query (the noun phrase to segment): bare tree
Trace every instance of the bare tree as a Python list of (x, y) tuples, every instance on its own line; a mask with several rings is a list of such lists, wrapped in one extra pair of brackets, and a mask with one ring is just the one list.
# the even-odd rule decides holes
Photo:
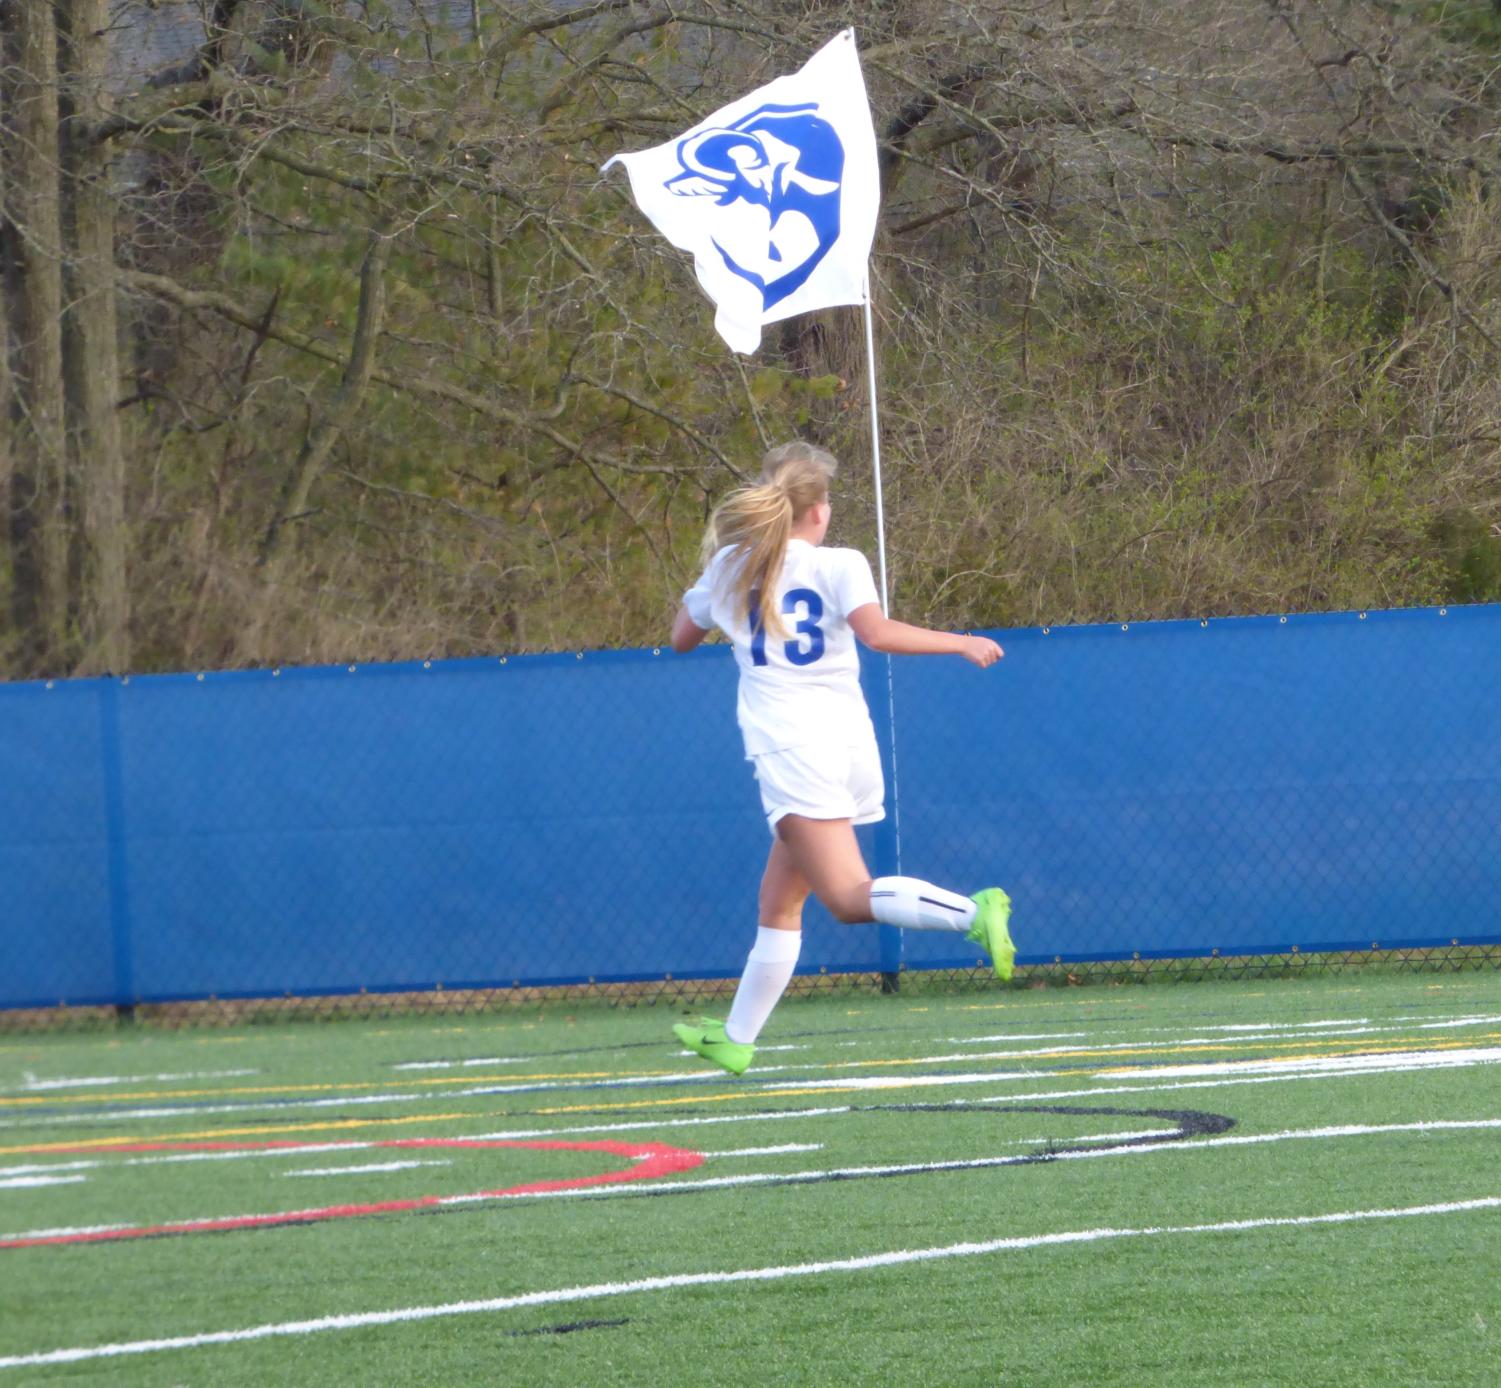
[(108, 114), (107, 69), (108, 0), (62, 0), (66, 49), (58, 70), (68, 78), (63, 88), (66, 117), (62, 140), (70, 291), (65, 319), (69, 396), (69, 472), (78, 491), (86, 551), (81, 609), (84, 667), (123, 671), (130, 668), (125, 461), (117, 406), (120, 394), (114, 218), (117, 201), (111, 185), (111, 143), (99, 133)]
[(1451, 18), (1354, 3), (1010, 3), (756, 4), (707, 0), (691, 12), (643, 1), (360, 0), (113, 0), (12, 4), (5, 75), (12, 578), (13, 672), (403, 656), (650, 640), (689, 566), (706, 504), (775, 437), (801, 432), (847, 456), (847, 538), (868, 541), (863, 338), (853, 309), (788, 322), (751, 361), (723, 350), (682, 258), (657, 238), (601, 163), (612, 153), (666, 140), (734, 96), (797, 66), (844, 23), (857, 24), (881, 151), (884, 198), (874, 266), (897, 605), (926, 620), (1003, 623), (1429, 599), (1450, 593), (1492, 524), (1498, 476), (1496, 238), (1483, 211), (1495, 185), (1495, 51)]
[(10, 514), (12, 615), (17, 630), (26, 634), (23, 661), (46, 666), (60, 658), (65, 647), (69, 598), (64, 379), (62, 339), (63, 277), (62, 199), (59, 161), (58, 34), (51, 4), (11, 4), (4, 13), (15, 61), (7, 64), (6, 191), (10, 215), (7, 242), (17, 270), (18, 291), (14, 297), (11, 359), (16, 365), (14, 406), (18, 427), (12, 435), (13, 476)]

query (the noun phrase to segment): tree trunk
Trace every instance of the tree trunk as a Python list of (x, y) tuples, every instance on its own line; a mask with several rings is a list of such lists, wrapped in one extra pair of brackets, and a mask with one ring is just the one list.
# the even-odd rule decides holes
[[(12, 611), (15, 579), (14, 557), (10, 550), (9, 522), (13, 514), (14, 500), (13, 484), (15, 459), (14, 440), (16, 422), (14, 417), (15, 391), (10, 361), (12, 312), (9, 255), (9, 229), (0, 215), (0, 611)], [(7, 635), (0, 638), (0, 668), (5, 669), (14, 661), (14, 639)], [(0, 183), (0, 205), (8, 205), (8, 191)], [(0, 160), (0, 179), (4, 179), (4, 163)], [(0, 633), (7, 625), (0, 620)]]
[(55, 13), (50, 0), (23, 0), (12, 11), (16, 60), (11, 83), (12, 102), (7, 154), (18, 287), (14, 309), (14, 355), (21, 426), (16, 432), (9, 530), (13, 551), (12, 616), (26, 648), (25, 667), (56, 671), (66, 662), (69, 600), (64, 376), (62, 338), (62, 240), (59, 160), (58, 52)]
[(68, 74), (63, 146), (71, 248), (66, 340), (67, 380), (71, 405), (68, 438), (73, 477), (77, 478), (87, 545), (82, 608), (85, 670), (121, 672), (128, 668), (129, 654), (125, 466), (118, 410), (120, 371), (116, 300), (114, 199), (110, 187), (111, 147), (92, 134), (106, 114), (106, 38), (109, 22), (109, 0), (63, 0)]

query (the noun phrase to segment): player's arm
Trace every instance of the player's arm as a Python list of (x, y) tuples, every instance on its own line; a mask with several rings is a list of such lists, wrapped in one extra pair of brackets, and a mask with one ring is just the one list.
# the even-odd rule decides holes
[(871, 650), (891, 654), (952, 654), (959, 655), (984, 669), (998, 660), (1005, 654), (1001, 647), (989, 638), (924, 628), (892, 619), (884, 615), (878, 603), (867, 603), (850, 612), (847, 619), (857, 638)]
[(709, 631), (697, 625), (689, 615), (686, 606), (680, 606), (673, 622), (670, 639), (671, 648), (677, 653), (687, 653), (696, 648), (708, 635)]

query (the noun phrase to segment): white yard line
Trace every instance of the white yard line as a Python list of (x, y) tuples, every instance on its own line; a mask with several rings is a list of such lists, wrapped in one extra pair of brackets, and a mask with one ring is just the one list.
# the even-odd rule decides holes
[(190, 1081), (227, 1078), (239, 1078), (257, 1075), (260, 1071), (253, 1069), (221, 1070), (122, 1076), (99, 1076), (39, 1079), (25, 1072), (21, 1087), (0, 1089), (0, 1094), (15, 1093), (30, 1094), (57, 1090), (126, 1084)]
[(1154, 1078), (1187, 1078), (1220, 1075), (1290, 1074), (1311, 1071), (1355, 1071), (1371, 1069), (1411, 1069), (1440, 1068), (1456, 1064), (1483, 1064), (1501, 1062), (1501, 1047), (1477, 1047), (1444, 1051), (1409, 1051), (1370, 1055), (1282, 1058), (1174, 1065), (1154, 1065), (1146, 1072), (1137, 1067), (1130, 1070), (1115, 1069), (1096, 1071), (1098, 1077), (1123, 1077), (1129, 1074), (1146, 1074)]
[[(1392, 1052), (1380, 1055), (1338, 1056), (1264, 1060), (1235, 1060), (1194, 1065), (1111, 1068), (1087, 1072), (1094, 1078), (1139, 1077), (1144, 1083), (1121, 1090), (1083, 1090), (1079, 1093), (1126, 1092), (1130, 1089), (1173, 1088), (1177, 1086), (1155, 1084), (1160, 1077), (1224, 1075), (1291, 1079), (1327, 1075), (1332, 1077), (1363, 1073), (1389, 1073), (1501, 1063), (1501, 1046), (1441, 1051)], [(819, 1080), (775, 1081), (762, 1087), (770, 1092), (869, 1090), (939, 1087), (1019, 1080), (1036, 1081), (1062, 1077), (1070, 1072), (1039, 1070), (1022, 1072), (976, 1072), (965, 1074), (930, 1075), (831, 1076)], [(1022, 1103), (1054, 1095), (1020, 1094), (1004, 1096), (1002, 1101)]]
[(875, 1090), (912, 1087), (937, 1088), (996, 1082), (1037, 1080), (1058, 1072), (1004, 1072), (982, 1071), (963, 1074), (915, 1075), (908, 1074), (869, 1076), (830, 1076), (820, 1079), (789, 1081), (775, 1081), (761, 1086), (767, 1093), (794, 1093), (806, 1090)]
[(1371, 1018), (1362, 1017), (1358, 1018), (1334, 1019), (1295, 1023), (1275, 1022), (1240, 1024), (1225, 1024), (1207, 1027), (1202, 1029), (1212, 1032), (1252, 1032), (1271, 1031), (1281, 1029), (1313, 1029), (1365, 1025), (1370, 1023)]
[(750, 1122), (766, 1122), (848, 1114), (854, 1110), (848, 1105), (840, 1105), (747, 1114), (723, 1114), (691, 1118), (634, 1120), (572, 1126), (534, 1129), (505, 1130), (481, 1135), (476, 1140), (517, 1140), (556, 1137), (568, 1137), (578, 1134), (695, 1127)]
[[(1170, 1051), (1177, 1046), (1218, 1044), (1224, 1038), (1188, 1037), (1165, 1042), (1126, 1042), (1090, 1045), (1076, 1048), (1059, 1048), (1055, 1047), (1005, 1051), (962, 1052), (898, 1058), (896, 1062), (904, 1066), (951, 1064), (972, 1064), (978, 1061), (998, 1061), (1022, 1059), (1041, 1059), (1060, 1054), (1085, 1057), (1097, 1054), (1104, 1058), (1117, 1051)], [(827, 1079), (797, 1082), (806, 1085), (825, 1083), (844, 1083), (840, 1076), (844, 1071), (871, 1068), (875, 1065), (893, 1063), (859, 1060), (827, 1066)], [(1277, 1060), (1254, 1062), (1227, 1060), (1218, 1064), (1233, 1066), (1251, 1063), (1276, 1064)], [(1337, 1062), (1342, 1056), (1310, 1057), (1310, 1059)], [(1445, 1054), (1441, 1052), (1403, 1052), (1402, 1054)], [(1325, 1033), (1305, 1038), (1311, 1042), (1321, 1039)], [(1261, 1039), (1274, 1040), (1286, 1038), (1268, 1037)], [(758, 1074), (767, 1072), (758, 1066)], [(1412, 1028), (1394, 1028), (1391, 1030), (1408, 1030)], [(999, 1074), (997, 1078), (1011, 1078)], [(778, 1067), (783, 1069), (804, 1067)]]
[(824, 1144), (820, 1143), (810, 1144), (785, 1144), (777, 1146), (754, 1147), (714, 1152), (704, 1152), (700, 1154), (707, 1159), (742, 1158), (746, 1157), (820, 1151), (824, 1149)]
[[(582, 1090), (592, 1088), (665, 1087), (723, 1082), (725, 1077), (721, 1072), (698, 1070), (679, 1074), (639, 1076), (625, 1075), (617, 1078), (483, 1085), (454, 1090), (411, 1092), (398, 1091), (313, 1098), (219, 1103), (190, 1103), (135, 1109), (77, 1111), (64, 1114), (47, 1114), (0, 1120), (0, 1129), (18, 1129), (185, 1116), (192, 1117), (244, 1112), (331, 1108), (442, 1101), (520, 1093)], [(807, 1069), (803, 1067), (762, 1067), (762, 1073), (783, 1069)], [(101, 1102), (109, 1102), (109, 1096), (100, 1096)]]
[[(1412, 1066), (1400, 1066), (1387, 1069), (1324, 1071), (1252, 1076), (1244, 1078), (1231, 1077), (1157, 1084), (1152, 1083), (1099, 1086), (1021, 1094), (1003, 1094), (947, 1101), (957, 1106), (1014, 1104), (1025, 1105), (1047, 1101), (1069, 1101), (1119, 1095), (1141, 1095), (1189, 1090), (1214, 1089), (1242, 1086), (1359, 1078), (1411, 1072)], [(1459, 1062), (1452, 1068), (1466, 1068), (1475, 1062)]]
[(483, 1057), (459, 1060), (416, 1061), (397, 1063), (390, 1067), (397, 1071), (430, 1070), (442, 1070), (493, 1065), (507, 1065), (528, 1063), (535, 1058), (529, 1057)]
[(1039, 1145), (1051, 1142), (1119, 1142), (1126, 1139), (1140, 1139), (1173, 1136), (1181, 1131), (1177, 1128), (1158, 1128), (1138, 1131), (1124, 1130), (1107, 1133), (1062, 1137), (1031, 1137), (1013, 1140), (1005, 1145)]
[[(832, 1168), (787, 1172), (765, 1172), (713, 1178), (632, 1183), (629, 1194), (672, 1195), (706, 1190), (784, 1184), (812, 1184), (837, 1179), (880, 1178), (978, 1170), (1036, 1164), (1037, 1154)], [(1501, 1129), (1501, 1118), (1478, 1120), (1434, 1120), (1400, 1124), (1335, 1126), (1261, 1134), (1188, 1139), (1182, 1142), (1133, 1145), (1128, 1138), (1114, 1146), (1060, 1151), (1051, 1155), (1051, 1161), (1072, 1161), (1162, 1153), (1192, 1153), (1216, 1148), (1254, 1146), (1301, 1140), (1318, 1140), (1399, 1133), (1492, 1130)], [(468, 1194), (439, 1197), (439, 1205), (454, 1205), (487, 1201), (527, 1201), (607, 1198), (622, 1193), (612, 1188), (593, 1187), (521, 1192), (510, 1194)], [(251, 1219), (256, 1215), (204, 1216), (172, 1222), (177, 1229)], [(57, 1230), (34, 1230), (0, 1235), (6, 1241), (56, 1236)], [(138, 1227), (130, 1225), (102, 1226), (111, 1229)]]
[(1298, 1216), (1286, 1216), (1182, 1226), (1089, 1229), (875, 1253), (842, 1259), (754, 1268), (689, 1273), (519, 1293), (486, 1299), (388, 1309), (179, 1336), (59, 1349), (0, 1358), (0, 1370), (68, 1363), (414, 1322), (713, 1285), (779, 1282), (795, 1278), (861, 1273), (879, 1268), (1121, 1239), (1250, 1232), (1263, 1229), (1324, 1227), (1359, 1222), (1473, 1213), (1501, 1208), (1501, 1195), (1454, 1202)]
[[(104, 1233), (135, 1227), (129, 1224), (102, 1224), (104, 1225), (59, 1227), (28, 1231), (26, 1237), (52, 1238), (65, 1238), (81, 1235)], [(10, 1237), (0, 1233), (0, 1238)]]
[[(1321, 1068), (1303, 1069), (1302, 1062), (1279, 1062), (1286, 1068), (1274, 1073), (1240, 1073), (1263, 1062), (1227, 1062), (1198, 1068), (1219, 1077), (1163, 1083), (1157, 1079), (1165, 1069), (1093, 1071), (1093, 1076), (1139, 1076), (1141, 1082), (995, 1095), (946, 1101), (959, 1106), (990, 1104), (1025, 1104), (1278, 1083), (1368, 1077), (1438, 1068), (1467, 1068), (1473, 1065), (1501, 1063), (1501, 1048), (1491, 1047), (1460, 1051), (1395, 1053), (1387, 1056), (1332, 1058), (1318, 1062)], [(538, 1128), (504, 1129), (477, 1135), (474, 1140), (512, 1140), (798, 1119), (854, 1112), (850, 1104), (747, 1114), (728, 1114), (676, 1119), (658, 1118)], [(151, 1165), (184, 1162), (240, 1160), (372, 1147), (375, 1142), (351, 1141), (243, 1151), (172, 1153), (116, 1160), (104, 1159), (0, 1168), (0, 1176), (119, 1166)], [(875, 1089), (940, 1087), (1019, 1079), (1037, 1081), (1061, 1077), (1062, 1071), (1036, 1071), (1019, 1075), (984, 1072), (960, 1076), (909, 1076), (762, 1086), (770, 1091), (788, 1092), (801, 1088)]]
[(83, 1175), (66, 1175), (35, 1174), (0, 1178), (0, 1190), (8, 1190), (44, 1187), (81, 1183), (89, 1179)]
[[(946, 1101), (958, 1106), (1035, 1103), (1279, 1083), (1370, 1077), (1429, 1069), (1466, 1068), (1474, 1065), (1501, 1063), (1501, 1046), (1446, 1052), (1412, 1052), (1378, 1056), (1317, 1058), (1312, 1062), (1271, 1062), (1284, 1068), (1272, 1073), (1243, 1073), (1266, 1062), (1233, 1061), (1193, 1068), (1217, 1077), (1164, 1083), (1158, 1081), (1170, 1068), (1092, 1071), (1092, 1077), (1140, 1077), (1140, 1082), (994, 1095)], [(500, 1130), (479, 1135), (473, 1140), (512, 1140), (796, 1119), (854, 1112), (853, 1105), (842, 1105), (747, 1114), (729, 1114), (680, 1119), (656, 1118), (567, 1126)], [(0, 1177), (58, 1171), (185, 1162), (242, 1160), (371, 1147), (375, 1142), (350, 1141), (242, 1151), (173, 1153), (116, 1160), (108, 1159), (0, 1167)], [(1062, 1077), (1065, 1072), (1038, 1071), (1021, 1073), (980, 1072), (958, 1076), (899, 1076), (804, 1082), (775, 1082), (761, 1087), (770, 1092), (795, 1092), (800, 1089), (882, 1089), (938, 1087), (1018, 1080), (1038, 1082)]]
[(1053, 1041), (1086, 1039), (1097, 1033), (1083, 1032), (1061, 1033), (1015, 1034), (1008, 1033), (991, 1035), (946, 1038), (950, 1044), (991, 1043), (1010, 1043), (1028, 1041)]
[[(630, 1194), (668, 1195), (708, 1189), (775, 1184), (811, 1184), (836, 1179), (880, 1178), (988, 1169), (1037, 1163), (1037, 1154), (787, 1172), (746, 1173), (738, 1176), (632, 1184)], [(1127, 1143), (1084, 1150), (1067, 1150), (1051, 1154), (1054, 1161), (1083, 1161), (1110, 1157), (1170, 1153), (1185, 1154), (1223, 1147), (1253, 1146), (1300, 1140), (1315, 1140), (1411, 1132), (1501, 1129), (1501, 1118), (1484, 1120), (1433, 1121), (1390, 1125), (1351, 1125), (1253, 1135), (1190, 1139), (1181, 1142), (1132, 1145)], [(594, 1199), (614, 1192), (594, 1189), (536, 1192), (507, 1198), (544, 1200), (563, 1198)]]
[(279, 1173), (282, 1177), (311, 1177), (344, 1176), (357, 1174), (390, 1172), (416, 1168), (452, 1165), (451, 1161), (434, 1159), (400, 1161), (336, 1167), (295, 1170)]
[[(1166, 1083), (1147, 1083), (1081, 1087), (1043, 1092), (1015, 1093), (945, 1101), (958, 1107), (1006, 1104), (1025, 1105), (1053, 1101), (1065, 1102), (1119, 1095), (1145, 1095), (1162, 1092), (1365, 1077), (1408, 1071), (1410, 1066), (1400, 1065), (1381, 1069), (1285, 1074)], [(502, 1130), (481, 1135), (488, 1140), (566, 1137), (576, 1134), (650, 1130), (755, 1122), (768, 1122), (857, 1113), (859, 1109), (852, 1104), (745, 1114), (728, 1114), (691, 1118), (632, 1120), (572, 1126)], [(1463, 1059), (1453, 1062), (1454, 1068), (1465, 1068), (1477, 1062)], [(1030, 1077), (1037, 1079), (1056, 1077), (1057, 1072), (1043, 1072)], [(1501, 1048), (1487, 1054), (1501, 1061)]]
[[(1406, 1072), (1416, 1067), (1404, 1062), (1382, 1067), (1235, 1077), (1233, 1063), (1226, 1064), (1224, 1078), (1166, 1083), (1152, 1082), (1155, 1071), (1142, 1071), (1142, 1084), (1093, 1085), (1041, 1092), (1012, 1093), (945, 1101), (956, 1106), (1003, 1104), (1025, 1105), (1051, 1101), (1070, 1101), (1120, 1095), (1143, 1095), (1162, 1092), (1364, 1077)], [(848, 1114), (859, 1111), (852, 1104), (745, 1114), (726, 1114), (687, 1118), (653, 1118), (545, 1128), (505, 1129), (481, 1135), (484, 1140), (519, 1140), (614, 1132), (669, 1129), (753, 1122), (769, 1122)], [(1486, 1048), (1477, 1060), (1468, 1058), (1469, 1053), (1413, 1053), (1430, 1061), (1441, 1058), (1452, 1068), (1467, 1068), (1475, 1063), (1501, 1063), (1501, 1048)], [(1060, 1071), (1031, 1073), (1025, 1078), (1039, 1080), (1059, 1077)], [(927, 1077), (912, 1077), (907, 1082), (920, 1088), (930, 1082)], [(992, 1074), (987, 1077), (996, 1081), (1009, 1077)], [(1393, 1056), (1376, 1058), (1389, 1061), (1401, 1058)]]
[(24, 1166), (0, 1167), (0, 1179), (10, 1176), (49, 1172), (162, 1165), (189, 1162), (206, 1162), (229, 1161), (271, 1157), (290, 1157), (329, 1152), (347, 1152), (373, 1147), (375, 1142), (352, 1140), (346, 1142), (301, 1144), (294, 1146), (225, 1151), (176, 1152), (147, 1156), (120, 1158), (99, 1158), (53, 1163), (37, 1163)]
[(431, 1101), (436, 1097), (430, 1093), (390, 1093), (384, 1094), (286, 1101), (186, 1104), (159, 1107), (103, 1111), (95, 1110), (0, 1120), (0, 1129), (48, 1128), (81, 1124), (95, 1125), (144, 1119), (208, 1116), (233, 1113), (357, 1106)]
[[(427, 1092), (392, 1091), (383, 1093), (282, 1100), (166, 1105), (106, 1113), (83, 1112), (0, 1119), (0, 1130), (100, 1122), (101, 1118), (118, 1121), (276, 1110), (335, 1108), (430, 1101), (435, 1095)], [(725, 1082), (719, 1072), (698, 1070), (675, 1075), (623, 1075), (614, 1079), (560, 1080), (482, 1085), (451, 1091), (442, 1097), (454, 1100), (516, 1093), (565, 1091), (599, 1087), (665, 1086)], [(1041, 1059), (1063, 1052), (1073, 1054), (1081, 1048), (1046, 1047), (1017, 1050), (967, 1051), (902, 1059), (904, 1065), (972, 1064), (983, 1061)], [(1441, 1021), (1358, 1028), (1347, 1035), (1401, 1031), (1444, 1030), (1501, 1023), (1501, 1014), (1485, 1014)], [(1214, 1043), (1224, 1038), (1205, 1035), (1158, 1042), (1097, 1043), (1081, 1049), (1106, 1055), (1112, 1052), (1169, 1050), (1176, 1046)], [(823, 1067), (829, 1079), (788, 1082), (788, 1087), (815, 1088), (831, 1083), (870, 1088), (897, 1087), (912, 1081), (886, 1081), (857, 1085), (840, 1077), (844, 1071), (869, 1068), (870, 1061), (856, 1060)], [(1338, 1019), (1289, 1025), (1288, 1031), (1260, 1036), (1236, 1036), (1243, 1041), (1288, 1039), (1300, 1033), (1312, 1041), (1335, 1034), (1327, 1029), (1348, 1025)], [(41, 1081), (36, 1084), (76, 1085), (255, 1074), (259, 1071), (227, 1071), (144, 1077), (98, 1077), (89, 1080)], [(791, 1065), (758, 1066), (755, 1079), (789, 1070), (807, 1072), (808, 1066)], [(953, 1039), (956, 1044), (1035, 1039), (1025, 1035)], [(1046, 1071), (990, 1075), (996, 1081), (1046, 1078)], [(397, 1069), (479, 1064), (475, 1062), (409, 1062)], [(934, 1077), (930, 1083), (976, 1083), (974, 1078)], [(762, 1053), (808, 1049), (798, 1045), (759, 1047)], [(1268, 1060), (1259, 1062), (1225, 1061), (1223, 1066), (1291, 1064)], [(1311, 1057), (1304, 1064), (1335, 1063), (1340, 1057)], [(486, 1058), (484, 1063), (507, 1063), (526, 1058)], [(1240, 1029), (1211, 1027), (1200, 1030), (1234, 1032)], [(1052, 1034), (1048, 1039), (1068, 1038), (1076, 1034)], [(1355, 1018), (1348, 1024), (1360, 1024), (1367, 1019)], [(1372, 1063), (1388, 1058), (1366, 1057)], [(1211, 1064), (1200, 1072), (1215, 1072)]]
[[(1095, 1042), (1083, 1047), (1052, 1047), (1022, 1051), (985, 1053), (983, 1059), (1045, 1057), (1049, 1055), (1122, 1051), (1167, 1051), (1188, 1046), (1225, 1046), (1233, 1042), (1238, 1045), (1261, 1042), (1316, 1041), (1324, 1039), (1479, 1026), (1501, 1022), (1501, 1017), (1476, 1017), (1436, 1023), (1400, 1023), (1385, 1025), (1343, 1025), (1335, 1023), (1299, 1024), (1319, 1028), (1312, 1032), (1289, 1028), (1204, 1028), (1205, 1033), (1234, 1032), (1230, 1035), (1205, 1034), (1158, 1041), (1132, 1040), (1113, 1042)], [(979, 1044), (1026, 1038), (1010, 1038), (1003, 1036), (950, 1037), (955, 1044)]]

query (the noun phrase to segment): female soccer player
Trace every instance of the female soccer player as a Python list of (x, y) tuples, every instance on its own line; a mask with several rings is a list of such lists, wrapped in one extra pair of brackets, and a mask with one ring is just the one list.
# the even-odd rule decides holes
[(737, 1075), (752, 1062), (755, 1041), (792, 976), (800, 950), (802, 908), (810, 892), (841, 922), (961, 932), (988, 952), (998, 977), (1010, 979), (1015, 951), (1008, 929), (1010, 898), (997, 887), (967, 897), (904, 875), (871, 879), (852, 826), (883, 819), (884, 784), (875, 734), (861, 688), (856, 639), (874, 651), (907, 654), (956, 654), (985, 669), (1003, 657), (1002, 647), (988, 638), (940, 632), (895, 621), (883, 615), (868, 561), (857, 550), (821, 547), (830, 521), (829, 484), (838, 464), (830, 453), (797, 441), (767, 452), (760, 483), (733, 491), (713, 513), (704, 541), (706, 568), (675, 616), (670, 643), (676, 652), (690, 652), (717, 626), (731, 639), (739, 670), (738, 719), (773, 839), (759, 894), (760, 925), (727, 1020), (675, 1025), (674, 1032), (688, 1048)]

